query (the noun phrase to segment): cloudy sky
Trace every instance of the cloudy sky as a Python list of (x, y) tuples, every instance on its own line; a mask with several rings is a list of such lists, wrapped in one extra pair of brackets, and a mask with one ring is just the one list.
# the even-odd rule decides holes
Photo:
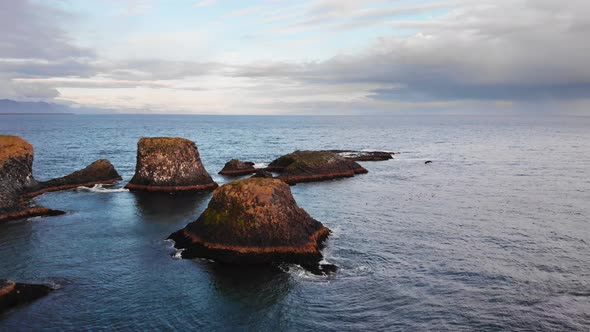
[(121, 112), (239, 114), (357, 114), (402, 112), (473, 112), (477, 113), (542, 112), (589, 114), (590, 105), (590, 0), (311, 0), (305, 1), (273, 0), (251, 1), (217, 0), (0, 0), (0, 97), (18, 100), (42, 100), (79, 107), (105, 108)]

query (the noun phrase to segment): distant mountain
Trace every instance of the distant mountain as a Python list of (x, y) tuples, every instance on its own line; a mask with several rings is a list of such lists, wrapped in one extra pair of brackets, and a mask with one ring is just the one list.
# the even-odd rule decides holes
[(23, 102), (6, 99), (0, 99), (0, 113), (65, 113), (69, 113), (73, 111), (67, 106), (44, 102)]

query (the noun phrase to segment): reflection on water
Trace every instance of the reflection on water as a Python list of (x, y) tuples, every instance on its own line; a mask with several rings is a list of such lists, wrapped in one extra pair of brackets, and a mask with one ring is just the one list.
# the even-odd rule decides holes
[(237, 303), (243, 306), (254, 308), (257, 310), (277, 304), (287, 295), (291, 287), (291, 280), (289, 274), (285, 273), (277, 268), (265, 266), (233, 266), (224, 264), (205, 262), (202, 260), (196, 260), (196, 264), (206, 268), (212, 278), (212, 282), (213, 286), (218, 293), (232, 302)]
[[(131, 192), (135, 200), (137, 210), (143, 219), (147, 222), (165, 223), (179, 218), (198, 215), (198, 212), (202, 210), (206, 205), (211, 197), (211, 193), (165, 193), (143, 192)], [(187, 220), (189, 222), (194, 220)]]

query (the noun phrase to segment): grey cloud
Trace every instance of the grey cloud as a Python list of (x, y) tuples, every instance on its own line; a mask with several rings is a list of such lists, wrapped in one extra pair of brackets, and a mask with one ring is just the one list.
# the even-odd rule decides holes
[(322, 82), (328, 84), (369, 83), (382, 84), (384, 88), (375, 90), (368, 96), (376, 99), (429, 100), (481, 99), (524, 100), (590, 98), (590, 68), (587, 63), (590, 58), (590, 43), (586, 42), (590, 29), (587, 19), (590, 14), (590, 2), (579, 0), (560, 2), (543, 0), (539, 1), (492, 0), (466, 3), (438, 19), (426, 21), (391, 22), (393, 28), (413, 29), (410, 35), (398, 35), (382, 38), (362, 54), (337, 56), (322, 62), (288, 64), (282, 63), (256, 64), (235, 69), (234, 75), (252, 77), (286, 77), (305, 82)]
[(64, 32), (57, 23), (70, 19), (67, 13), (40, 3), (27, 0), (17, 1), (0, 1), (0, 8), (0, 50), (0, 56), (4, 58), (27, 58), (59, 60), (69, 57), (86, 57), (93, 56), (93, 51), (73, 45)]

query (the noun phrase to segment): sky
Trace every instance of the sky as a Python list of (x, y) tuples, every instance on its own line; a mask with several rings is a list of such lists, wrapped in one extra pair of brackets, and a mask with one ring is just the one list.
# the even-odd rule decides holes
[(299, 1), (277, 0), (0, 0), (0, 97), (22, 101), (46, 101), (78, 108), (96, 108), (128, 113), (271, 114), (327, 114), (450, 113), (504, 114), (515, 112), (589, 115), (590, 108), (590, 0), (315, 0)]

